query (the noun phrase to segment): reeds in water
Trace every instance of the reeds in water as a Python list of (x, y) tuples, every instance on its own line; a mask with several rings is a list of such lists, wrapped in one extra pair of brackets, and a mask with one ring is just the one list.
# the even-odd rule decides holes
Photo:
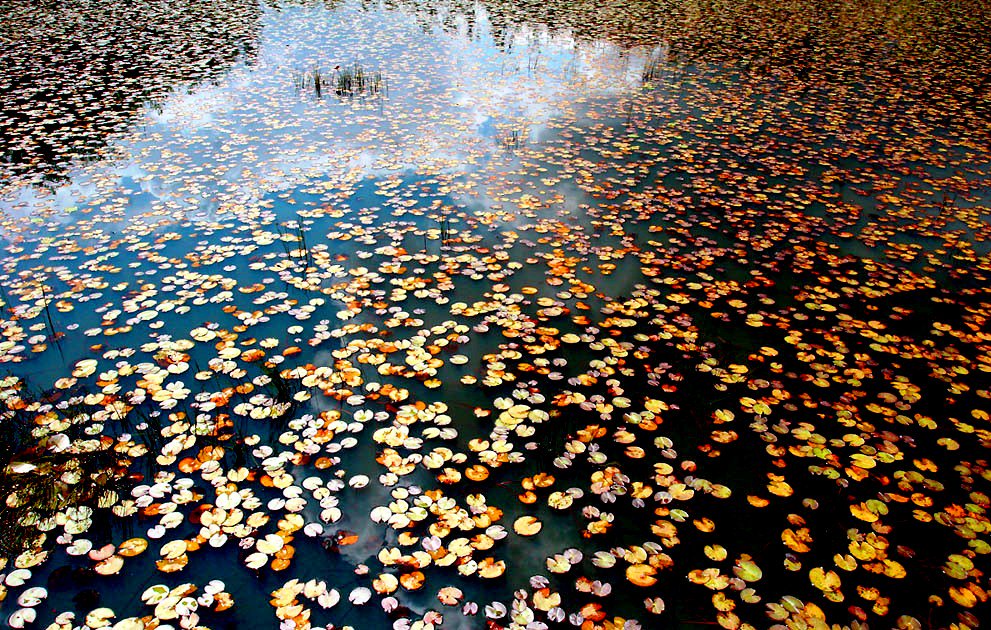
[(329, 76), (318, 67), (308, 71), (293, 71), (291, 77), (293, 87), (297, 94), (307, 94), (311, 93), (318, 99), (322, 99), (325, 93), (330, 89), (340, 100), (371, 97), (387, 94), (387, 83), (380, 71), (370, 72), (366, 71), (363, 66), (356, 62), (350, 65), (340, 66), (335, 66)]
[(350, 66), (340, 66), (335, 69), (335, 94), (341, 98), (348, 98), (372, 96), (380, 94), (383, 88), (383, 78), (381, 72), (367, 73), (360, 64), (355, 63)]

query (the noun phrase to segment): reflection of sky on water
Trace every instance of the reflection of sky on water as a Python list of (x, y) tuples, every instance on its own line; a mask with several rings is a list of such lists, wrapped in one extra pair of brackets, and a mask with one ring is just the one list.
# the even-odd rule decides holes
[[(12, 216), (23, 216), (42, 208), (57, 210), (99, 204), (123, 191), (131, 195), (127, 216), (153, 210), (193, 212), (193, 217), (214, 220), (222, 208), (258, 202), (268, 192), (297, 186), (311, 178), (323, 179), (328, 190), (349, 187), (363, 178), (404, 171), (457, 173), (475, 169), (487, 156), (502, 149), (508, 137), (517, 142), (537, 142), (552, 131), (546, 126), (554, 119), (572, 120), (586, 98), (626, 90), (638, 83), (645, 58), (643, 52), (628, 53), (614, 44), (579, 42), (568, 35), (525, 26), (509, 36), (506, 47), (497, 47), (484, 9), (478, 8), (471, 27), (464, 15), (447, 21), (455, 27), (442, 29), (440, 16), (426, 34), (416, 14), (400, 11), (364, 11), (351, 4), (330, 12), (322, 7), (267, 8), (262, 15), (258, 59), (252, 66), (239, 65), (217, 82), (178, 91), (163, 102), (147, 108), (142, 122), (115, 145), (117, 160), (79, 167), (68, 184), (51, 193), (26, 186), (10, 193), (0, 203)], [(319, 100), (312, 91), (294, 89), (293, 76), (319, 69), (325, 81), (332, 81), (333, 67), (360, 64), (367, 74), (382, 73), (384, 98), (375, 95), (339, 100), (328, 87)]]

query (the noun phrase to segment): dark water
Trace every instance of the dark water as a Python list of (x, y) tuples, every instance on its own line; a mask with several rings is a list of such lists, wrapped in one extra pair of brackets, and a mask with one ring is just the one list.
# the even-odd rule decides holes
[[(4, 491), (5, 619), (35, 608), (39, 627), (108, 606), (122, 627), (174, 627), (486, 627), (617, 627), (774, 626), (977, 627), (987, 611), (989, 356), (989, 15), (984, 3), (763, 1), (561, 3), (277, 2), (1, 3), (3, 316)], [(195, 584), (195, 599), (217, 578), (236, 603), (219, 613), (211, 595), (181, 617), (140, 600), (150, 586)], [(71, 544), (117, 545), (133, 537), (151, 543), (109, 577)], [(226, 542), (202, 518), (232, 490), (259, 501), (226, 524)], [(293, 581), (324, 580), (342, 599), (327, 609), (302, 589), (278, 603)], [(182, 568), (155, 564), (177, 541), (188, 541)], [(389, 506), (423, 521), (376, 523), (374, 509)], [(274, 566), (273, 534), (295, 554)], [(35, 585), (48, 588), (44, 602), (16, 601)], [(381, 591), (361, 606), (347, 601), (360, 587)], [(529, 514), (543, 525), (532, 537), (518, 518)]]

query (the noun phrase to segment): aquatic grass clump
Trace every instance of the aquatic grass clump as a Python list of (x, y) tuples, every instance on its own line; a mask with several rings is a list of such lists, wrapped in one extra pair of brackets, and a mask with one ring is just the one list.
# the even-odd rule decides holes
[(323, 74), (321, 69), (318, 67), (310, 71), (293, 70), (290, 78), (293, 88), (297, 95), (312, 92), (317, 99), (322, 99), (324, 89), (327, 84), (327, 79)]
[(300, 405), (295, 395), (301, 390), (295, 379), (288, 378), (284, 370), (280, 370), (273, 365), (263, 364), (260, 369), (267, 379), (268, 390), (274, 402), (291, 413)]
[(308, 71), (293, 70), (290, 79), (296, 94), (307, 94), (311, 93), (318, 99), (322, 99), (327, 89), (332, 89), (335, 95), (341, 99), (348, 99), (369, 97), (387, 93), (387, 84), (381, 72), (367, 72), (362, 65), (356, 62), (349, 66), (335, 66), (329, 76), (320, 68), (316, 67)]
[[(285, 256), (288, 260), (301, 259), (305, 264), (305, 268), (310, 268), (315, 266), (314, 259), (306, 240), (304, 226), (294, 221), (280, 224), (277, 229), (279, 240), (282, 245)], [(296, 242), (296, 247), (290, 246), (290, 242)]]
[(500, 138), (499, 142), (503, 149), (511, 153), (514, 152), (524, 146), (527, 142), (528, 138), (528, 133), (524, 130), (514, 129), (509, 131), (506, 135)]
[(291, 72), (290, 80), (294, 90), (297, 95), (307, 91), (310, 86), (312, 78), (311, 73), (307, 71), (302, 71), (294, 69)]
[(335, 94), (341, 98), (348, 98), (372, 96), (380, 94), (383, 90), (384, 83), (382, 73), (377, 71), (373, 73), (367, 73), (361, 65), (356, 62), (350, 66), (341, 66), (335, 67)]

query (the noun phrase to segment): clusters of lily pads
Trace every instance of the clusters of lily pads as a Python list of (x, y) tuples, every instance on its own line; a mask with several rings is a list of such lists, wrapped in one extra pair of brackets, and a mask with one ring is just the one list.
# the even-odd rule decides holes
[[(573, 7), (544, 2), (529, 15), (563, 15), (571, 35), (522, 23), (517, 7), (491, 1), (469, 12), (455, 2), (438, 12), (405, 5), (266, 6), (272, 31), (304, 49), (324, 19), (352, 24), (356, 55), (406, 45), (389, 92), (373, 106), (360, 98), (317, 104), (281, 87), (280, 50), (257, 52), (263, 98), (230, 96), (192, 131), (162, 116), (154, 130), (116, 128), (115, 149), (146, 170), (140, 195), (111, 163), (69, 164), (80, 183), (46, 191), (15, 167), (5, 172), (0, 360), (11, 372), (0, 381), (0, 420), (3, 424), (0, 601), (9, 627), (154, 629), (241, 626), (293, 629), (350, 627), (639, 628), (702, 623), (725, 627), (978, 627), (988, 611), (990, 389), (991, 149), (978, 102), (905, 90), (893, 106), (878, 93), (898, 88), (889, 66), (866, 65), (863, 93), (848, 86), (848, 63), (873, 60), (876, 25), (842, 29), (877, 3), (839, 3), (836, 16), (795, 0), (788, 24), (821, 25), (807, 47), (851, 45), (849, 57), (817, 56), (787, 64), (779, 41), (754, 21), (678, 3), (679, 28), (733, 45), (716, 52), (650, 21), (626, 28), (650, 3), (627, 3), (583, 30)], [(438, 45), (480, 47), (495, 32), (492, 54), (504, 67), (530, 46), (556, 51), (489, 83), (475, 104), (458, 88), (436, 89), (449, 66), (434, 67)], [(935, 86), (970, 76), (985, 60), (956, 56), (954, 69), (938, 77), (939, 51), (897, 48), (890, 55), (918, 61)], [(574, 67), (615, 45), (617, 53), (549, 88), (560, 37), (568, 37)], [(466, 123), (491, 114), (498, 129), (535, 129), (511, 148)], [(533, 108), (497, 113), (509, 86), (527, 91)], [(917, 21), (960, 22), (953, 8), (925, 6)], [(98, 588), (73, 604), (63, 571)], [(910, 45), (894, 24), (886, 34), (893, 45)], [(146, 209), (144, 191), (161, 195)]]

